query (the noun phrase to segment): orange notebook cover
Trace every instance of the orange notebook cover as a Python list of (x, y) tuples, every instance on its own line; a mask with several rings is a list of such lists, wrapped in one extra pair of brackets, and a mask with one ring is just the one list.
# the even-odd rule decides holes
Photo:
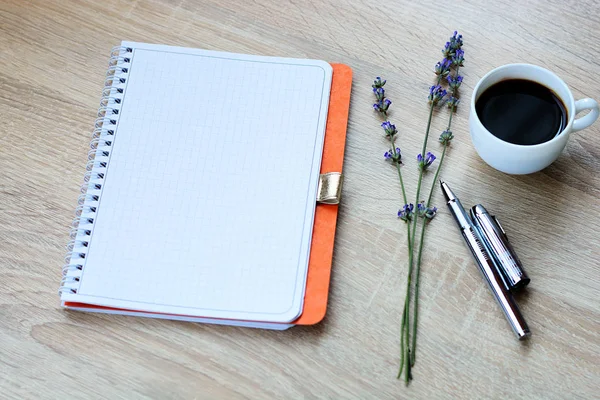
[[(317, 204), (315, 212), (313, 232), (311, 245), (303, 310), (301, 316), (290, 324), (297, 325), (311, 325), (320, 322), (325, 316), (327, 305), (338, 210), (339, 205)], [(352, 70), (348, 65), (332, 63), (333, 71), (330, 98), (320, 174), (331, 172), (342, 172), (352, 81)], [(76, 302), (65, 302), (64, 306), (68, 308), (79, 308), (103, 310), (120, 310), (118, 309)]]
[[(327, 306), (336, 227), (338, 211), (338, 205), (317, 204), (316, 208), (311, 246), (304, 306), (302, 315), (293, 323), (299, 325), (309, 325), (318, 323), (324, 318)], [(342, 172), (352, 81), (352, 71), (349, 66), (341, 64), (331, 64), (333, 68), (331, 91), (321, 169), (321, 174), (331, 172)]]

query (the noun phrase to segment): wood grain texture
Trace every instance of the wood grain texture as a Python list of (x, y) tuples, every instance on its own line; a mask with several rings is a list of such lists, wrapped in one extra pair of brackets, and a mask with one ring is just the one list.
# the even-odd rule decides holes
[[(573, 90), (575, 97), (600, 97), (597, 81), (600, 74), (600, 3), (593, 0), (533, 0), (528, 2), (457, 0), (441, 11), (437, 2), (386, 1), (380, 7), (368, 0), (232, 0), (70, 1), (6, 0), (0, 3), (0, 264), (0, 398), (114, 398), (291, 399), (297, 398), (364, 399), (454, 399), (458, 398), (591, 399), (600, 395), (600, 248), (597, 231), (600, 224), (600, 123), (573, 136), (560, 160), (542, 172), (526, 176), (507, 176), (488, 167), (478, 158), (469, 140), (466, 107), (459, 109), (454, 126), (455, 139), (442, 174), (466, 204), (483, 203), (500, 217), (533, 281), (519, 302), (534, 334), (527, 343), (516, 342), (444, 208), (430, 226), (422, 274), (419, 347), (413, 382), (407, 389), (396, 377), (399, 341), (399, 324), (406, 273), (405, 227), (394, 216), (401, 203), (393, 169), (381, 160), (387, 146), (372, 110), (371, 79), (378, 74), (387, 77), (389, 95), (395, 102), (392, 118), (400, 128), (404, 155), (411, 159), (419, 150), (427, 114), (425, 94), (432, 81), (432, 68), (448, 35), (457, 27), (465, 36), (464, 103), (478, 79), (492, 67), (511, 62), (530, 62), (556, 71)], [(85, 157), (110, 48), (123, 39), (255, 54), (317, 58), (351, 65), (355, 75), (344, 170), (346, 177), (337, 237), (328, 317), (320, 325), (275, 332), (148, 319), (65, 312), (59, 308), (57, 293), (63, 251), (84, 168)], [(416, 169), (408, 159), (404, 168), (410, 193), (415, 193)], [(445, 113), (434, 121), (433, 139), (440, 135)], [(443, 204), (438, 190), (434, 202)]]

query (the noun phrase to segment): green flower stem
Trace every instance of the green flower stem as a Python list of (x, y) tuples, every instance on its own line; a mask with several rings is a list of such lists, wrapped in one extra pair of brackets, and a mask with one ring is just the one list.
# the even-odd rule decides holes
[[(427, 145), (429, 133), (430, 131), (433, 113), (435, 106), (436, 105), (432, 102), (430, 106), (430, 110), (424, 140), (421, 154), (424, 158)], [(418, 181), (417, 185), (416, 198), (414, 206), (417, 207), (419, 200), (421, 186), (424, 169), (420, 168), (419, 173)], [(415, 219), (413, 223), (413, 229), (411, 241), (411, 245), (414, 249), (414, 244), (416, 228), (416, 224), (417, 220)], [(436, 85), (440, 84), (442, 77), (443, 76), (439, 75)], [(412, 264), (410, 268), (412, 270)]]
[[(418, 217), (416, 213), (416, 203), (415, 206), (415, 211), (412, 217), (412, 221), (407, 222), (407, 224), (413, 223), (412, 236), (409, 229), (409, 236), (408, 245), (410, 253), (409, 254), (409, 267), (407, 277), (407, 284), (403, 316), (403, 323), (402, 330), (403, 334), (406, 338), (406, 347), (405, 345), (404, 350), (406, 361), (405, 380), (407, 384), (408, 382), (410, 374), (410, 366), (412, 362), (411, 357), (411, 353), (409, 344), (410, 340), (409, 329), (410, 331), (410, 293), (413, 271), (413, 253), (416, 225)], [(417, 198), (418, 198), (422, 181), (422, 171), (421, 169), (417, 187)], [(401, 363), (399, 374), (400, 375), (405, 363)], [(413, 339), (412, 343), (415, 343), (414, 330), (413, 331)]]
[[(419, 247), (417, 258), (417, 262), (415, 270), (415, 286), (414, 284), (415, 299), (413, 308), (412, 353), (411, 365), (414, 365), (416, 358), (416, 336), (418, 317), (418, 304), (419, 284), (419, 280), (421, 263), (422, 251), (424, 240), (425, 229), (427, 224), (424, 217), (420, 236)], [(426, 208), (430, 206), (432, 195), (438, 179), (439, 173), (442, 167), (445, 156), (448, 143), (445, 141), (443, 148), (442, 154), (439, 161), (426, 204)], [(454, 113), (455, 113), (456, 108), (455, 106), (450, 108), (450, 113), (448, 123), (446, 130), (450, 130)], [(457, 66), (455, 72), (455, 76), (458, 76), (460, 66)], [(416, 230), (416, 226), (414, 226), (413, 235), (414, 236)], [(457, 94), (454, 90), (452, 94), (453, 95)], [(414, 239), (412, 244), (414, 245)]]
[[(414, 365), (416, 358), (416, 336), (418, 315), (419, 283), (421, 260), (424, 238), (425, 229), (427, 222), (424, 217), (420, 237), (416, 268), (415, 271), (415, 297), (413, 309), (412, 350), (412, 356), (411, 365)], [(426, 208), (430, 206), (433, 190), (437, 181), (445, 156), (447, 147), (447, 144), (444, 144), (442, 154), (433, 181), (432, 185), (426, 205)]]
[[(439, 164), (435, 174), (434, 177), (431, 189), (426, 203), (426, 207), (429, 207), (430, 205), (431, 200), (434, 188), (436, 187), (436, 183), (444, 160), (448, 144), (446, 143), (443, 145), (443, 149)], [(451, 120), (452, 116), (450, 116)]]
[(399, 162), (396, 162), (396, 165), (400, 182), (403, 195), (404, 204), (407, 204), (407, 198), (404, 185), (401, 171), (401, 167)]
[[(407, 288), (407, 297), (405, 298), (405, 305), (402, 316), (401, 325), (401, 358), (399, 370), (397, 377), (399, 379), (403, 371), (405, 360), (405, 353), (406, 353), (409, 341), (408, 334), (409, 330), (408, 311), (409, 311), (406, 305), (407, 304), (411, 278), (410, 273), (408, 277)], [(407, 221), (407, 242), (409, 253), (409, 266), (412, 266), (413, 262), (413, 255), (412, 246), (410, 242), (411, 232), (410, 223), (411, 222)]]
[(453, 106), (450, 113), (449, 120), (446, 130), (450, 130), (453, 117), (454, 114), (456, 109), (456, 106)]
[[(426, 129), (425, 138), (424, 138), (422, 151), (421, 153), (424, 158), (428, 139), (428, 137), (430, 130), (432, 119), (432, 117), (435, 106), (434, 102), (432, 102), (430, 106), (430, 111), (428, 119), (428, 121)], [(437, 83), (439, 86), (439, 84), (441, 80), (439, 78)]]
[(406, 371), (405, 376), (405, 385), (408, 386), (410, 380), (412, 380), (411, 367), (410, 357), (411, 359), (411, 353), (410, 349), (407, 349), (406, 365), (405, 370)]
[[(394, 162), (396, 165), (400, 184), (403, 196), (404, 203), (407, 204), (407, 198), (401, 170), (400, 162)], [(390, 139), (391, 142), (392, 152), (394, 156), (397, 156), (396, 149), (395, 140), (394, 142), (394, 137), (393, 135)]]
[(400, 379), (401, 376), (404, 368), (405, 358), (406, 344), (407, 344), (405, 340), (406, 334), (405, 336), (406, 330), (406, 310), (405, 308), (402, 315), (401, 330), (401, 335), (400, 358), (400, 365), (399, 370), (397, 375), (397, 379)]
[[(404, 343), (405, 335), (408, 335), (408, 320), (406, 319), (408, 315), (406, 307), (405, 306), (405, 311), (402, 315), (402, 320), (400, 338), (400, 347), (401, 359), (404, 360), (404, 350), (405, 348)], [(412, 245), (410, 242), (410, 222), (407, 222), (406, 225), (408, 252), (408, 263), (411, 267), (413, 263), (413, 256)], [(400, 186), (402, 189), (402, 196), (404, 200), (404, 204), (408, 204), (408, 199), (406, 196), (406, 191), (404, 188), (404, 182), (402, 178), (402, 171), (399, 162), (395, 162), (398, 173), (398, 178), (400, 182)], [(394, 137), (391, 138), (392, 146), (392, 152), (396, 157), (396, 145), (394, 142)], [(405, 364), (401, 361), (399, 376), (402, 372), (402, 366)], [(407, 291), (410, 286), (410, 281), (407, 286)], [(408, 337), (406, 337), (406, 344), (408, 344)]]
[[(405, 305), (402, 316), (401, 333), (401, 345), (404, 343), (404, 346), (401, 346), (401, 355), (401, 359), (400, 366), (397, 378), (399, 379), (403, 371), (404, 365), (404, 361), (405, 357), (409, 357), (409, 344), (410, 340), (409, 333), (410, 320), (409, 315), (409, 309), (406, 304), (409, 304), (410, 297), (410, 293), (411, 275), (410, 272), (407, 279), (407, 286), (405, 300)], [(412, 247), (409, 242), (409, 270), (412, 269), (413, 261), (413, 254)], [(406, 225), (409, 225), (408, 221)], [(409, 230), (410, 233), (410, 227)]]
[[(406, 345), (408, 345), (409, 339), (407, 335), (409, 330), (408, 323), (406, 318), (408, 313), (405, 311), (408, 311), (405, 306), (405, 310), (402, 316), (401, 329), (401, 339), (400, 352), (401, 356), (400, 369), (398, 374), (398, 378), (400, 377), (405, 363), (405, 353)], [(407, 198), (401, 170), (401, 166), (399, 162), (395, 162), (403, 197), (404, 203), (407, 204), (408, 202)], [(406, 222), (407, 230), (407, 241), (409, 257), (409, 265), (413, 265), (413, 255), (412, 246), (410, 242), (411, 232), (410, 223)], [(394, 139), (394, 135), (390, 138), (392, 149), (393, 156), (397, 156), (396, 147)]]
[(400, 364), (399, 371), (397, 375), (397, 379), (400, 379), (404, 366), (404, 362), (405, 358), (404, 356), (405, 348), (405, 314), (406, 316), (405, 309), (402, 315), (401, 330), (400, 356)]
[(424, 237), (426, 222), (424, 217), (424, 219), (420, 237), (419, 247), (417, 259), (417, 266), (415, 272), (415, 286), (414, 290), (415, 294), (415, 299), (413, 309), (413, 329), (412, 352), (411, 365), (415, 365), (416, 355), (416, 336), (418, 316), (418, 307), (419, 281), (420, 263), (422, 252)]
[[(405, 345), (402, 351), (400, 366), (397, 378), (399, 379), (405, 367), (405, 378), (406, 384), (412, 377), (410, 371), (411, 360), (410, 341), (409, 333), (410, 321), (410, 286), (412, 278), (413, 264), (413, 251), (417, 218), (416, 213), (413, 216), (412, 236), (409, 229), (408, 243), (409, 251), (409, 265), (407, 277), (407, 286), (404, 309), (403, 313), (401, 331), (401, 347), (404, 338), (406, 340)], [(430, 109), (423, 145), (422, 155), (424, 155), (426, 148), (432, 120), (435, 105), (432, 101)], [(416, 201), (414, 207), (416, 208), (420, 194), (423, 173), (423, 169), (420, 169), (417, 187)], [(439, 85), (442, 79), (441, 74), (438, 78), (436, 85)], [(410, 224), (410, 220), (407, 224)]]

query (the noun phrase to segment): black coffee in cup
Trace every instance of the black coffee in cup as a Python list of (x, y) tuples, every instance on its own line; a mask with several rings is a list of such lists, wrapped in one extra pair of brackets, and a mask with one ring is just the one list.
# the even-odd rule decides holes
[(568, 123), (568, 115), (567, 108), (559, 97), (551, 89), (537, 82), (523, 79), (507, 79), (494, 84), (482, 93), (477, 100), (475, 105), (477, 116), (486, 129), (501, 140), (520, 145), (535, 145), (549, 141), (561, 133)]

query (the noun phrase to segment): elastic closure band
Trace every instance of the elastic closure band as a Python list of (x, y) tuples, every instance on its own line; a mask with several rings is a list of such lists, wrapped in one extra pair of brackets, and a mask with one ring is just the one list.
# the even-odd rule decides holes
[(343, 182), (343, 174), (339, 172), (331, 172), (329, 173), (321, 174), (319, 178), (319, 182), (317, 192), (317, 203), (326, 204), (339, 204), (341, 197)]

